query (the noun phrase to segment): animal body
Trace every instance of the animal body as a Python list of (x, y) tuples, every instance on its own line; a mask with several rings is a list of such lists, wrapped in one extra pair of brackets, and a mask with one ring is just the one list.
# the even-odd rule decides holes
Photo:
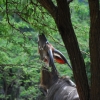
[(57, 74), (59, 73), (50, 72), (47, 68), (43, 67), (41, 71), (41, 76), (40, 87), (42, 91), (45, 96), (45, 100), (80, 100), (79, 97), (75, 83), (71, 81), (71, 79), (67, 77), (61, 77)]

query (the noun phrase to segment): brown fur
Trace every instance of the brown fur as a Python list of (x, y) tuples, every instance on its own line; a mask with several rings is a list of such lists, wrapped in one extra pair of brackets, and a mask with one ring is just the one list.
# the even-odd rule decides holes
[(58, 79), (58, 73), (52, 71), (50, 72), (47, 68), (43, 67), (42, 66), (41, 72), (40, 83), (39, 87), (41, 91), (44, 95), (46, 95), (48, 90)]
[(40, 82), (40, 86), (45, 87), (43, 88), (49, 89), (54, 82), (58, 79), (58, 74), (57, 73), (53, 73), (48, 70), (47, 68), (43, 67), (41, 70), (41, 75)]

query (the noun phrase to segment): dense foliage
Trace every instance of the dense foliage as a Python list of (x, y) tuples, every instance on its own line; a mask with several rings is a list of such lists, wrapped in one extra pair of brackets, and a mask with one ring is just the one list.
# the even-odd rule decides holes
[[(38, 52), (37, 39), (39, 33), (44, 32), (46, 35), (48, 39), (53, 45), (55, 47), (61, 51), (66, 57), (68, 60), (68, 56), (61, 38), (57, 33), (58, 33), (56, 26), (53, 19), (51, 17), (46, 10), (43, 9), (39, 3), (38, 3), (34, 0), (34, 2), (31, 0), (8, 0), (3, 0), (1, 1), (0, 2), (0, 99), (4, 100), (4, 99), (8, 100), (13, 100), (17, 99), (24, 100), (36, 100), (39, 96), (41, 93), (38, 88), (40, 75), (41, 63)], [(87, 41), (89, 30), (89, 15), (88, 10), (87, 3), (81, 3), (77, 1), (74, 2), (70, 4), (72, 19), (73, 26), (75, 30), (78, 39), (79, 45), (86, 63), (86, 67), (88, 76), (90, 79), (89, 66), (89, 58), (88, 39)], [(72, 71), (66, 66), (68, 65), (62, 65), (56, 64), (58, 70), (61, 75), (67, 75), (71, 77), (72, 77)]]

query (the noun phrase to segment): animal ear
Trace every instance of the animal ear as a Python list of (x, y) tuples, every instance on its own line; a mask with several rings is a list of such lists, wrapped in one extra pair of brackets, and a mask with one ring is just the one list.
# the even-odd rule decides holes
[(54, 53), (54, 59), (57, 63), (61, 64), (65, 64), (66, 62), (61, 56), (60, 54)]
[(72, 68), (69, 64), (66, 58), (65, 57), (59, 50), (55, 49), (54, 50), (54, 55), (53, 53), (54, 59), (57, 63), (64, 64), (68, 64), (68, 65), (72, 70)]

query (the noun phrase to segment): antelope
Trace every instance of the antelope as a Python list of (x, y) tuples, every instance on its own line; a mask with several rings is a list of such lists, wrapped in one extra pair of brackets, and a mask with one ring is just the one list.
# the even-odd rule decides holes
[[(43, 66), (41, 70), (41, 76), (40, 83), (39, 87), (40, 85), (40, 90), (42, 91), (45, 96), (45, 100), (80, 100), (79, 97), (75, 83), (71, 81), (71, 79), (67, 77), (60, 77), (59, 73), (58, 72), (54, 63), (54, 60), (58, 61), (57, 62), (62, 64), (63, 63), (67, 63), (70, 68), (72, 69), (72, 67), (71, 67), (66, 59), (62, 53), (54, 48), (47, 40), (44, 34), (40, 34), (42, 35), (39, 35), (38, 43), (38, 47), (40, 55), (41, 60), (44, 62), (45, 62), (45, 66)], [(49, 69), (50, 66), (51, 70), (49, 70)], [(44, 67), (47, 66), (49, 66), (49, 67)]]

